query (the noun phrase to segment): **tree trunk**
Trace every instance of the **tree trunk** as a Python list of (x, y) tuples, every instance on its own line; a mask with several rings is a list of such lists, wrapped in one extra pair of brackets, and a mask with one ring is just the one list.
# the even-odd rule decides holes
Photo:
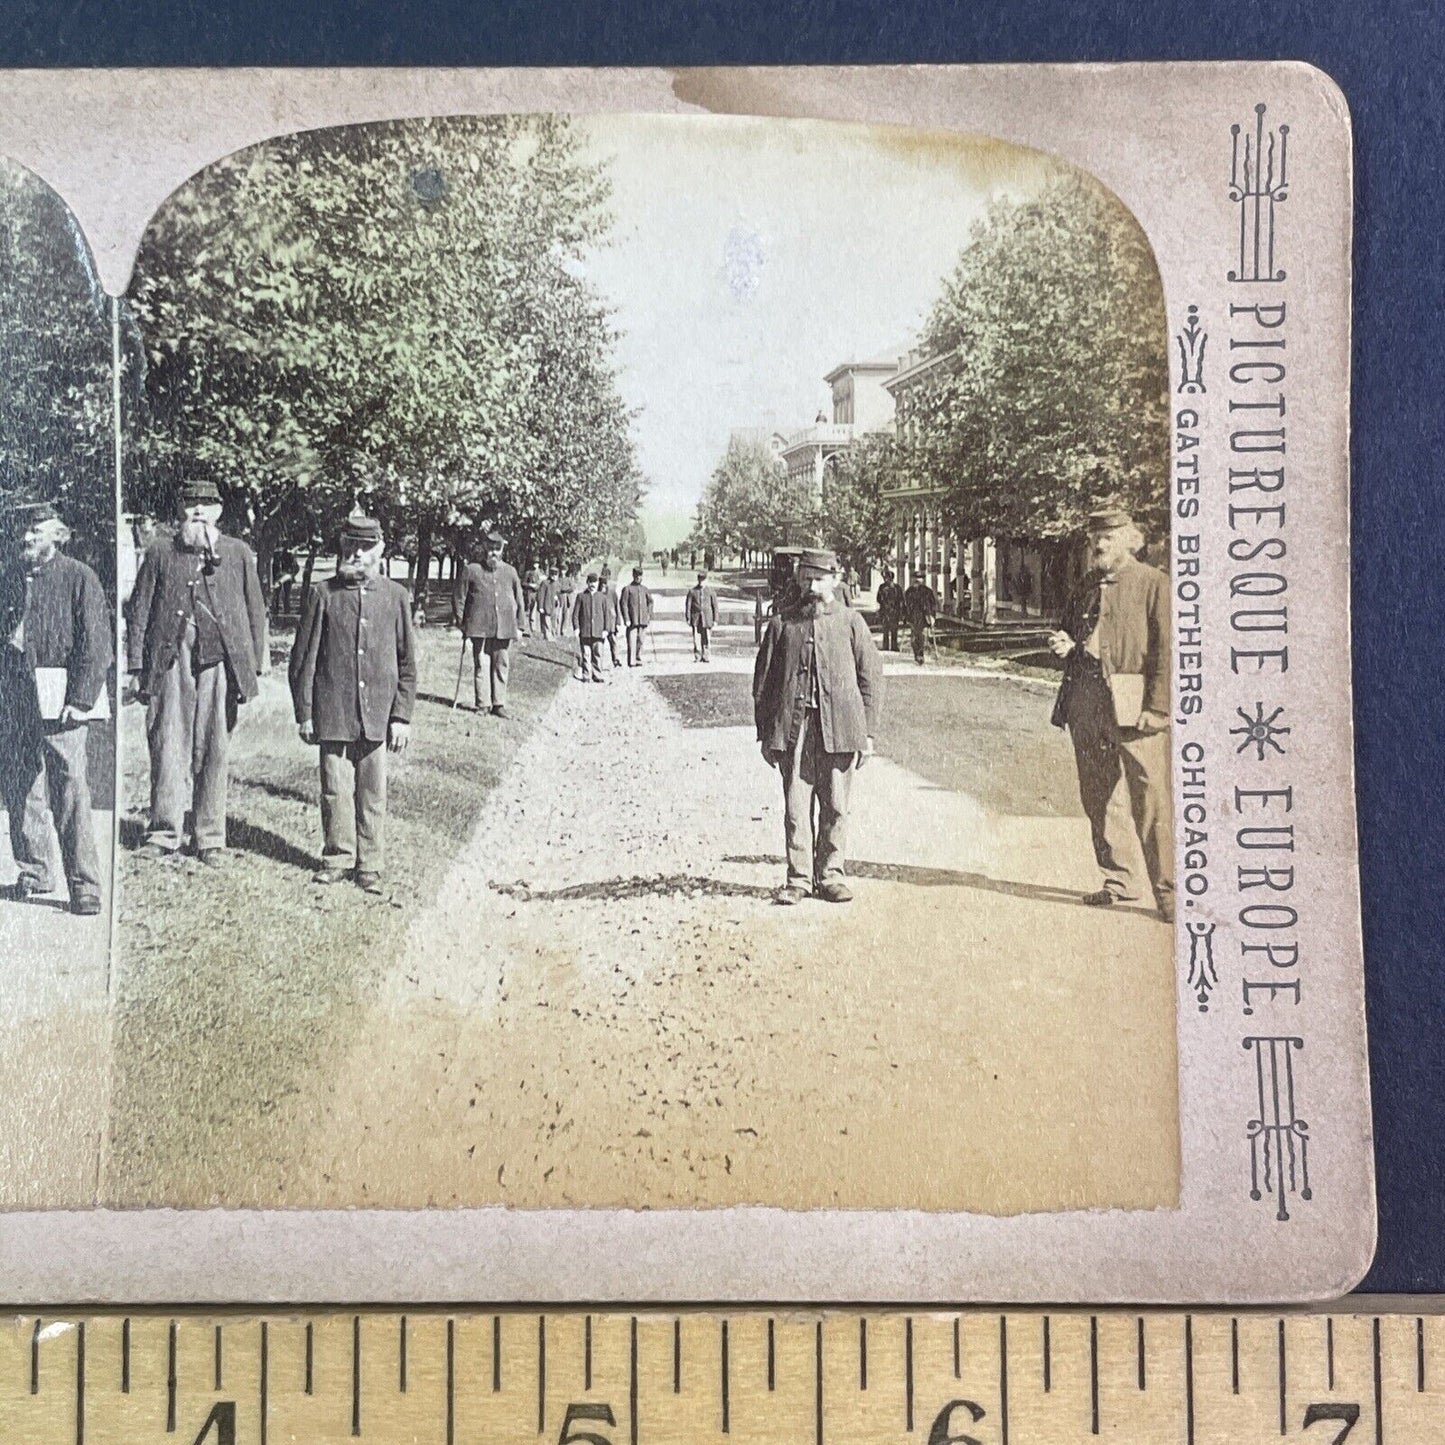
[(315, 542), (309, 544), (305, 563), (303, 568), (300, 586), (300, 607), (303, 611), (312, 587), (312, 583), (314, 567), (319, 548)]
[(428, 591), (432, 561), (432, 530), (428, 524), (418, 527), (418, 540), (415, 583), (413, 591), (414, 601), (425, 604)]

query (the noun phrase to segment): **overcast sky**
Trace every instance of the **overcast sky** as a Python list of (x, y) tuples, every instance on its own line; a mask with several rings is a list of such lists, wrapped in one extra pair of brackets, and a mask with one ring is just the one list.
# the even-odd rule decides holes
[(999, 191), (1022, 193), (1036, 187), (1050, 163), (1038, 155), (1003, 143), (854, 125), (715, 117), (603, 117), (578, 121), (590, 154), (609, 163), (616, 220), (610, 244), (588, 257), (585, 272), (618, 310), (622, 394), (634, 408), (640, 461), (649, 485), (645, 516), (652, 545), (670, 544), (687, 530), (697, 501), (734, 428), (767, 425), (786, 432), (810, 423), (831, 397), (821, 378), (840, 362), (872, 357), (914, 338), (964, 243), (970, 224)]

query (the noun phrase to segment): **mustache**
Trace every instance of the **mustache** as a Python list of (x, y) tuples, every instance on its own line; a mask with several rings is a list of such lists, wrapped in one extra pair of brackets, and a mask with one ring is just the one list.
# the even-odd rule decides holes
[(217, 548), (219, 528), (214, 525), (203, 521), (187, 520), (181, 524), (179, 536), (183, 545), (198, 550), (204, 550), (214, 553)]

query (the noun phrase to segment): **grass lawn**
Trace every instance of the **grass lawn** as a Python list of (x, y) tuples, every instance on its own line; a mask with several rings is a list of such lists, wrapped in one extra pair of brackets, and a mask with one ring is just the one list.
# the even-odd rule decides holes
[(235, 1149), (264, 1149), (264, 1117), (345, 1039), (347, 1020), (392, 961), (412, 914), (431, 900), (456, 849), (467, 840), (493, 787), (572, 669), (571, 650), (533, 637), (514, 649), (508, 721), (450, 709), (460, 643), (457, 633), (431, 627), (420, 634), (420, 692), (409, 753), (390, 762), (386, 899), (369, 898), (351, 883), (321, 889), (310, 882), (321, 847), (316, 750), (297, 738), (284, 674), (288, 637), (277, 638), (261, 696), (244, 707), (232, 741), (227, 861), (214, 871), (189, 858), (170, 862), (143, 861), (133, 851), (143, 839), (149, 789), (143, 712), (132, 704), (123, 717), (122, 848), (118, 863), (115, 1073), (112, 1135), (103, 1190), (112, 1203), (137, 1203), (157, 1197), (175, 1159), (213, 1153), (236, 1160)]
[[(994, 678), (907, 674), (888, 676), (879, 752), (941, 787), (968, 794), (996, 814), (1014, 816), (1082, 816), (1068, 735), (1049, 724), (1054, 692), (1004, 675)], [(750, 677), (737, 673), (683, 674), (658, 676), (652, 679), (687, 727), (753, 726)]]

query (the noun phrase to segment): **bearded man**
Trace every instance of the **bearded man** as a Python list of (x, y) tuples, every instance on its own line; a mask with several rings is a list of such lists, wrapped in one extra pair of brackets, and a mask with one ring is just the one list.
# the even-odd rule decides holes
[(101, 867), (94, 833), (87, 770), (88, 723), (110, 716), (105, 682), (112, 657), (110, 614), (102, 585), (92, 568), (60, 550), (71, 540), (71, 530), (48, 503), (34, 503), (17, 508), (20, 567), (7, 569), (4, 581), (3, 659), (0, 663), (0, 782), (17, 873), (12, 896), (22, 902), (53, 891), (51, 830), (57, 835), (73, 915), (94, 916), (102, 911)]
[(385, 545), (379, 521), (358, 512), (349, 517), (339, 537), (337, 574), (311, 592), (291, 651), (288, 674), (300, 740), (319, 746), (323, 855), (313, 881), (325, 887), (351, 878), (368, 894), (382, 893), (388, 755), (407, 749), (417, 686), (416, 648), (408, 592), (380, 571)]
[(151, 785), (148, 836), (142, 855), (173, 859), (186, 843), (187, 814), (197, 858), (210, 867), (223, 861), (226, 836), (227, 751), (240, 706), (258, 694), (258, 675), (265, 663), (265, 608), (253, 552), (244, 542), (220, 532), (221, 500), (214, 482), (190, 479), (182, 485), (180, 525), (174, 536), (158, 540), (145, 555), (127, 609), (127, 666), (135, 681), (137, 698), (146, 703)]
[(827, 902), (846, 903), (853, 898), (845, 880), (848, 814), (854, 773), (873, 754), (884, 691), (882, 661), (865, 620), (838, 597), (838, 558), (829, 551), (809, 549), (798, 559), (795, 591), (768, 623), (755, 664), (753, 686), (756, 729), (764, 760), (781, 772), (784, 793), (787, 878), (775, 901), (792, 905), (812, 895)]
[[(474, 666), (474, 703), (478, 714), (489, 706), (491, 715), (505, 719), (511, 648), (519, 636), (524, 607), (523, 589), (515, 568), (501, 559), (506, 539), (496, 532), (486, 536), (482, 561), (470, 563), (456, 583), (453, 598), (453, 621), (472, 646)], [(484, 667), (487, 679), (484, 687)]]

